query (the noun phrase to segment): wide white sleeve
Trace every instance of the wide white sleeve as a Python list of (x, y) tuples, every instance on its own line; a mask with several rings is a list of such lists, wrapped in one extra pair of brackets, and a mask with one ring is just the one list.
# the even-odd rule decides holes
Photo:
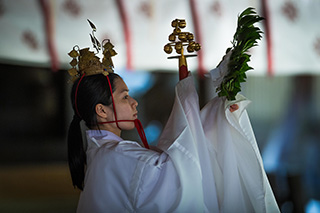
[(211, 157), (207, 146), (208, 142), (203, 131), (200, 116), (200, 112), (198, 102), (198, 96), (194, 86), (194, 80), (192, 77), (188, 77), (177, 84), (175, 92), (176, 94), (174, 105), (171, 114), (162, 134), (159, 141), (158, 146), (168, 154), (176, 169), (180, 183), (181, 189), (181, 193), (176, 211), (185, 212), (217, 212), (219, 211), (214, 177), (212, 167), (210, 167), (211, 161)]
[(171, 212), (176, 209), (177, 203), (179, 203), (180, 183), (174, 166), (166, 153), (161, 153), (145, 149), (136, 143), (129, 141), (123, 141), (119, 142), (110, 142), (100, 147), (89, 150), (88, 154), (93, 155), (89, 160), (88, 168), (86, 172), (85, 185), (84, 189), (80, 196), (77, 212), (81, 213), (93, 212), (97, 213), (112, 212), (158, 212), (160, 213)]
[[(250, 102), (243, 96), (238, 94), (235, 101), (227, 101), (225, 97), (217, 97), (210, 101), (201, 111), (201, 118), (204, 131), (207, 138), (213, 150), (211, 155), (217, 160), (213, 164), (216, 183), (220, 210), (224, 212), (280, 212), (265, 172), (262, 160), (246, 109), (247, 106)], [(216, 69), (211, 70), (209, 75), (211, 78), (213, 87), (219, 87), (228, 71), (228, 65), (231, 51), (223, 57), (223, 59)], [(230, 113), (229, 106), (235, 103), (239, 105), (239, 110)]]
[[(213, 154), (217, 161), (216, 168), (214, 168), (219, 204), (221, 211), (226, 212), (279, 212), (279, 210), (264, 169), (262, 160), (246, 109), (247, 106), (250, 102), (243, 96), (238, 94), (235, 101), (228, 101), (224, 98), (217, 97), (210, 101), (201, 111), (201, 118), (203, 127), (205, 134), (213, 148)], [(240, 106), (236, 112), (229, 112), (229, 106), (236, 103)]]
[[(193, 77), (188, 77), (178, 83), (175, 90), (176, 94), (175, 100), (172, 112), (159, 141), (159, 147), (167, 153), (175, 166), (181, 186), (181, 192), (180, 203), (177, 209), (184, 211), (188, 210), (192, 211), (215, 212), (279, 212), (278, 208), (264, 170), (260, 154), (250, 122), (247, 113), (245, 109), (249, 102), (244, 97), (239, 95), (235, 102), (229, 102), (222, 98), (214, 98), (200, 111), (198, 103), (198, 96), (194, 86)], [(232, 103), (237, 103), (240, 108), (235, 112), (231, 113), (228, 108)]]

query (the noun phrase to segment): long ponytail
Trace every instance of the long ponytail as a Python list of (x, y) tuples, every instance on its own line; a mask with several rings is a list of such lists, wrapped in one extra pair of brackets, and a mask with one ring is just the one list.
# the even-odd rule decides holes
[[(71, 93), (71, 98), (73, 109), (75, 114), (69, 128), (68, 137), (68, 155), (69, 167), (71, 175), (73, 185), (83, 191), (84, 186), (84, 182), (86, 165), (86, 155), (84, 147), (80, 125), (81, 120), (83, 120), (89, 129), (90, 129), (98, 126), (97, 118), (95, 110), (95, 106), (99, 103), (107, 106), (111, 105), (112, 101), (111, 94), (107, 78), (102, 74), (96, 74), (98, 75), (83, 76), (79, 79), (74, 82)], [(114, 73), (110, 73), (108, 77), (109, 77), (112, 88), (114, 91), (114, 80), (121, 77)]]
[(73, 119), (70, 125), (68, 133), (68, 157), (69, 167), (71, 175), (73, 186), (78, 188), (83, 191), (84, 183), (85, 172), (86, 160), (86, 155), (84, 149), (82, 136), (80, 124), (81, 119), (78, 115), (74, 115)]

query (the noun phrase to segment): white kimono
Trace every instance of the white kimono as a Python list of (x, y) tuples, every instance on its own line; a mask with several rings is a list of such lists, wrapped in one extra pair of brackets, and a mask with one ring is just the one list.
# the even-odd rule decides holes
[[(81, 194), (77, 211), (82, 212), (231, 212), (279, 212), (278, 208), (264, 170), (261, 158), (245, 108), (248, 102), (242, 96), (238, 96), (236, 101), (231, 103), (221, 98), (214, 98), (199, 112), (198, 98), (192, 77), (188, 77), (177, 84), (175, 101), (171, 115), (160, 138), (158, 146), (164, 152), (159, 152), (143, 148), (136, 142), (124, 140), (107, 131), (88, 130), (87, 135), (88, 140), (87, 159), (87, 167), (84, 190)], [(231, 113), (227, 107), (236, 102), (240, 108), (235, 112)]]

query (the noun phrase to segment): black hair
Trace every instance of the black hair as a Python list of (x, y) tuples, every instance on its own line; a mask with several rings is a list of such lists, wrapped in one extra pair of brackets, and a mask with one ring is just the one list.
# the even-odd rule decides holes
[[(79, 85), (79, 78), (74, 82), (71, 93), (71, 100), (73, 109), (75, 114), (69, 128), (68, 135), (68, 157), (69, 167), (71, 175), (73, 185), (83, 191), (84, 183), (85, 172), (86, 162), (86, 156), (84, 148), (81, 129), (80, 124), (81, 120), (84, 120), (88, 128), (92, 128), (98, 126), (97, 118), (95, 108), (96, 104), (102, 104), (108, 106), (112, 104), (112, 100), (107, 77), (102, 74), (96, 74), (98, 75), (84, 76)], [(113, 72), (108, 75), (113, 93), (115, 91), (114, 80), (121, 77)], [(76, 100), (77, 106), (75, 106), (75, 95), (77, 87), (78, 87)]]

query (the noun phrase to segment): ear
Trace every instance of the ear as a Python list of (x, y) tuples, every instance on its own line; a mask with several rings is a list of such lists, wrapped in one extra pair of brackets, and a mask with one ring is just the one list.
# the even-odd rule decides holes
[(105, 105), (101, 104), (97, 104), (95, 107), (95, 109), (97, 116), (105, 119), (107, 118), (107, 107)]

